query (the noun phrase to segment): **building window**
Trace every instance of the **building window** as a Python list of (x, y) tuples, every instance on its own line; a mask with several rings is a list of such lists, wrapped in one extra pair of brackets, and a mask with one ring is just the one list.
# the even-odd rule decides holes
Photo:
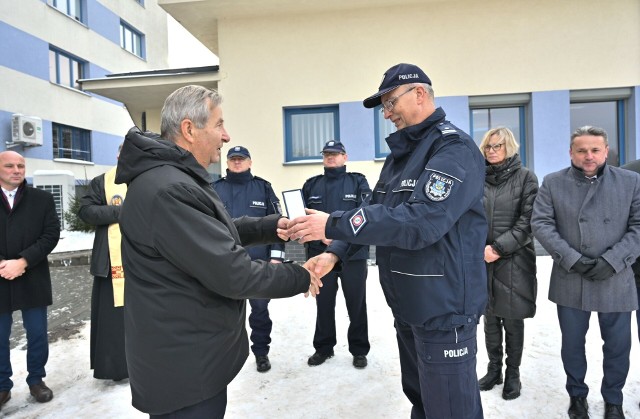
[(374, 126), (375, 144), (375, 158), (385, 158), (390, 152), (386, 139), (390, 134), (396, 131), (396, 127), (389, 119), (385, 119), (382, 110), (382, 105), (374, 107), (375, 128)]
[(626, 87), (612, 88), (570, 91), (570, 123), (572, 132), (582, 126), (588, 125), (602, 127), (608, 133), (609, 152), (607, 162), (613, 166), (624, 165), (630, 157), (626, 155), (628, 147), (626, 146), (628, 141), (633, 141), (633, 138), (627, 138), (626, 123), (627, 101), (632, 96), (632, 88)]
[(523, 166), (526, 165), (526, 141), (524, 141), (526, 136), (525, 132), (525, 113), (524, 106), (515, 106), (517, 107), (487, 108), (476, 108), (470, 110), (471, 132), (475, 143), (479, 145), (488, 130), (498, 127), (505, 127), (510, 129), (513, 133), (516, 140), (520, 146), (518, 153), (520, 156)]
[(47, 0), (47, 3), (51, 6), (57, 9), (63, 13), (83, 23), (82, 13), (83, 9), (83, 0)]
[(120, 44), (122, 48), (128, 51), (141, 58), (144, 58), (144, 36), (140, 32), (136, 30), (131, 26), (122, 21), (120, 23)]
[(49, 49), (49, 56), (50, 82), (80, 90), (80, 86), (77, 82), (78, 79), (84, 78), (85, 62), (75, 57), (55, 49)]
[(531, 99), (530, 93), (516, 93), (514, 94), (475, 96), (469, 97), (470, 117), (470, 133), (475, 143), (479, 145), (485, 133), (490, 129), (501, 126), (509, 128), (513, 133), (515, 138), (520, 145), (519, 154), (524, 167), (527, 163), (527, 156), (528, 146), (526, 124), (526, 111)]
[(285, 109), (284, 113), (285, 123), (285, 137), (286, 161), (294, 161), (314, 159), (321, 160), (320, 153), (325, 142), (331, 140), (339, 140), (339, 110), (338, 106), (324, 106), (326, 107), (300, 108)]
[(53, 123), (52, 128), (53, 158), (64, 158), (87, 161), (91, 161), (91, 138), (90, 131), (74, 127)]

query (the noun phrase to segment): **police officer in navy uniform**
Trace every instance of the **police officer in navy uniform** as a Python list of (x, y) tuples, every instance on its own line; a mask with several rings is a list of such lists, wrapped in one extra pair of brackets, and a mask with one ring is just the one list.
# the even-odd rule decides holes
[(382, 288), (394, 315), (399, 351), (403, 390), (413, 405), (411, 418), (452, 419), (482, 419), (483, 413), (476, 373), (477, 325), (487, 301), (486, 272), (483, 259), (487, 228), (483, 205), (485, 162), (477, 146), (469, 136), (446, 120), (445, 111), (435, 107), (431, 81), (419, 67), (409, 64), (399, 64), (387, 70), (377, 93), (363, 101), (366, 109), (382, 105), (381, 111), (398, 129), (386, 139), (390, 149), (368, 207), (328, 214), (317, 212), (291, 220), (287, 232), (302, 242), (327, 238), (333, 240), (326, 252), (304, 264), (320, 275), (329, 270), (350, 251), (347, 243), (376, 245), (376, 256)]
[[(336, 334), (335, 313), (336, 297), (338, 289), (338, 277), (340, 277), (350, 322), (347, 335), (350, 352), (353, 356), (353, 366), (360, 369), (367, 366), (367, 355), (370, 349), (366, 305), (366, 289), (368, 245), (360, 249), (343, 264), (341, 272), (331, 272), (322, 278), (323, 286), (320, 294), (316, 296), (317, 312), (316, 325), (313, 343), (316, 352), (308, 359), (308, 365), (317, 366), (334, 355), (334, 347), (337, 343)], [(306, 208), (327, 212), (339, 210), (345, 211), (357, 208), (370, 196), (371, 190), (364, 175), (353, 172), (347, 172), (345, 164), (348, 158), (344, 145), (339, 141), (327, 141), (322, 150), (324, 174), (307, 179), (303, 187), (303, 194)], [(324, 252), (327, 246), (320, 240), (305, 243), (307, 259)]]
[[(269, 182), (251, 173), (252, 160), (247, 148), (240, 146), (234, 146), (227, 152), (227, 176), (214, 182), (213, 186), (223, 202), (230, 215), (234, 218), (243, 216), (262, 217), (272, 214), (281, 214), (280, 203)], [(269, 299), (250, 299), (251, 312), (249, 316), (249, 323), (251, 330), (252, 351), (255, 355), (257, 371), (264, 372), (270, 370), (271, 366), (268, 356), (272, 324), (268, 309)], [(272, 263), (280, 263), (285, 259), (284, 243), (250, 247), (246, 249), (253, 260), (266, 260)]]

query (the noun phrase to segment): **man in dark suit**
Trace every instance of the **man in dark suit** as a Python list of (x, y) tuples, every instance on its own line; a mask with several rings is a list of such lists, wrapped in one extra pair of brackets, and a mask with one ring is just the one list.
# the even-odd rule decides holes
[(0, 289), (0, 409), (11, 397), (11, 390), (13, 386), (11, 379), (10, 346), (9, 341), (13, 319), (12, 313), (19, 309), (22, 313), (23, 325), (27, 332), (27, 363), (28, 375), (26, 380), (32, 394), (38, 402), (49, 402), (53, 397), (53, 393), (42, 380), (46, 375), (45, 366), (48, 359), (47, 306), (52, 305), (52, 291), (47, 256), (56, 246), (60, 236), (60, 226), (53, 197), (49, 192), (27, 186), (25, 179), (25, 159), (18, 153), (11, 151), (0, 152), (0, 187), (2, 188), (0, 210)]

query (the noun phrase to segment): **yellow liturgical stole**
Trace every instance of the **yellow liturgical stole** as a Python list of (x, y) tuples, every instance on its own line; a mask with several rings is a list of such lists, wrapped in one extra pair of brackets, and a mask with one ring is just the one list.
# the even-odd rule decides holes
[[(108, 240), (111, 269), (114, 297), (114, 307), (120, 307), (124, 305), (124, 273), (122, 265), (121, 248), (121, 232), (118, 222), (108, 226)], [(107, 205), (114, 205), (119, 206), (123, 204), (127, 190), (126, 184), (115, 184), (116, 166), (105, 173), (105, 193)]]

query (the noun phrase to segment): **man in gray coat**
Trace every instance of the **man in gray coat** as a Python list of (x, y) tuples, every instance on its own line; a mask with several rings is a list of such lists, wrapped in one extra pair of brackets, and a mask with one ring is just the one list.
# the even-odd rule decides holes
[(591, 312), (597, 312), (603, 344), (603, 377), (601, 393), (606, 404), (605, 418), (624, 418), (622, 389), (625, 383), (629, 368), (631, 312), (639, 307), (631, 265), (640, 254), (640, 174), (606, 165), (608, 150), (607, 133), (601, 128), (586, 126), (575, 131), (571, 136), (570, 149), (571, 167), (547, 175), (544, 179), (533, 208), (532, 223), (533, 233), (554, 260), (550, 284), (549, 299), (556, 303), (562, 338), (561, 356), (567, 377), (566, 388), (570, 397), (569, 418), (588, 418), (587, 387), (584, 381), (586, 373), (585, 339)]

